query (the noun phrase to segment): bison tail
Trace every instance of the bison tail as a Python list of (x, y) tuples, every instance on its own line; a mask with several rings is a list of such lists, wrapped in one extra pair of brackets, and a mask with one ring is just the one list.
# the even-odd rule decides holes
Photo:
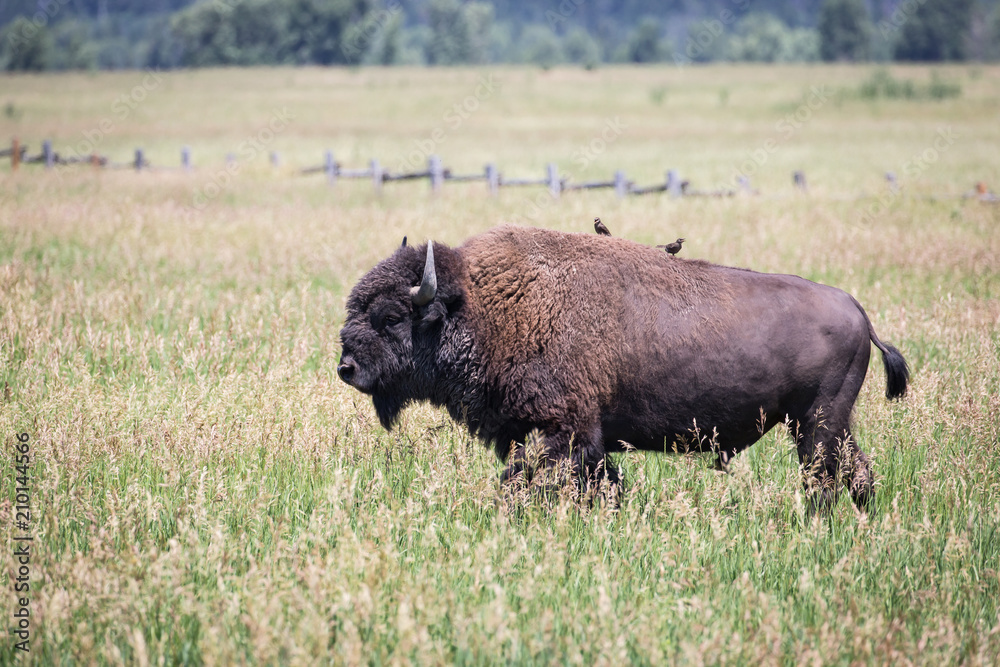
[(883, 356), (883, 362), (887, 377), (886, 398), (891, 400), (905, 396), (909, 378), (909, 368), (904, 358), (897, 348), (881, 341), (876, 334), (873, 326), (865, 311), (858, 301), (851, 295), (852, 299), (865, 319), (868, 328), (870, 340), (881, 352)]
[(876, 339), (872, 339), (882, 352), (884, 365), (887, 376), (886, 398), (890, 399), (901, 398), (906, 394), (909, 375), (909, 371), (906, 361), (897, 348), (888, 344), (882, 344)]

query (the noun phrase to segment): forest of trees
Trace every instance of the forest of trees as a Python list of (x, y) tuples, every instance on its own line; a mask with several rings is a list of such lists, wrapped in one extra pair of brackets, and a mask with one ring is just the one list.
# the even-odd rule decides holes
[(697, 3), (692, 0), (552, 0), (538, 4), (523, 0), (176, 0), (6, 0), (0, 8), (0, 69), (20, 71), (301, 64), (350, 65), (529, 63), (547, 67), (569, 62), (592, 68), (608, 62), (673, 62), (678, 64), (715, 61), (799, 62), (808, 61), (951, 61), (1000, 59), (1000, 3), (996, 0), (711, 0)]

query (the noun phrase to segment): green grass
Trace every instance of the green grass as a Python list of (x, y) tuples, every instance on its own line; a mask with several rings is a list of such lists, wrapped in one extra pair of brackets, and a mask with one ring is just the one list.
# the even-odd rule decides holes
[[(540, 176), (550, 160), (575, 179), (606, 178), (618, 167), (641, 183), (658, 181), (671, 166), (701, 189), (723, 181), (770, 137), (782, 140), (752, 178), (761, 197), (674, 200), (659, 195), (617, 201), (611, 192), (570, 193), (529, 217), (540, 190), (505, 191), (492, 200), (481, 184), (450, 184), (434, 199), (425, 183), (389, 183), (377, 201), (368, 182), (326, 182), (292, 173), (332, 148), (348, 167), (377, 156), (389, 168), (439, 125), (446, 110), (471, 93), (486, 70), (225, 70), (169, 73), (149, 98), (101, 142), (100, 150), (124, 161), (141, 144), (154, 164), (176, 164), (180, 144), (192, 145), (199, 168), (193, 172), (0, 169), (0, 433), (10, 453), (18, 432), (30, 433), (33, 456), (32, 652), (15, 656), (11, 635), (0, 644), (0, 663), (65, 664), (397, 663), (996, 664), (1000, 641), (1000, 208), (955, 197), (982, 180), (996, 188), (1000, 68), (892, 68), (898, 79), (961, 81), (962, 96), (945, 100), (832, 97), (786, 140), (775, 124), (800, 107), (813, 85), (855, 89), (872, 75), (868, 67), (735, 67), (495, 71), (502, 88), (438, 146), (446, 164), (464, 173), (493, 160), (510, 176)], [(453, 243), (505, 221), (586, 232), (596, 214), (618, 235), (650, 244), (687, 236), (683, 256), (803, 276), (849, 290), (865, 306), (881, 338), (900, 347), (912, 367), (911, 393), (902, 403), (885, 402), (882, 364), (876, 354), (857, 405), (854, 430), (877, 475), (876, 512), (860, 517), (844, 497), (829, 517), (808, 515), (793, 446), (778, 428), (737, 459), (728, 477), (712, 471), (707, 457), (629, 453), (617, 457), (628, 487), (618, 508), (533, 495), (513, 499), (498, 488), (500, 462), (439, 410), (413, 406), (391, 434), (380, 429), (369, 400), (337, 380), (338, 337), (348, 288), (403, 238)], [(0, 104), (13, 103), (22, 115), (0, 119), (0, 137), (14, 134), (34, 146), (47, 137), (62, 151), (109, 113), (112, 101), (143, 78), (135, 73), (0, 77)], [(274, 173), (258, 155), (201, 212), (190, 207), (194, 196), (241, 141), (281, 105), (294, 109), (296, 120), (273, 140), (285, 164)], [(617, 115), (629, 127), (584, 169), (572, 157)], [(928, 149), (941, 126), (953, 126), (959, 137), (920, 173), (906, 173), (901, 165)], [(904, 191), (863, 225), (860, 221), (887, 170), (897, 171)], [(7, 545), (13, 534), (13, 469), (0, 478), (0, 526)], [(810, 194), (792, 192), (790, 171), (806, 168)], [(13, 610), (11, 569), (4, 569), (0, 584)]]
[(889, 99), (923, 99), (942, 100), (961, 96), (962, 88), (960, 83), (942, 78), (937, 72), (933, 72), (927, 85), (923, 86), (909, 79), (897, 79), (884, 69), (877, 70), (857, 88), (857, 95), (864, 99), (874, 100), (883, 97)]

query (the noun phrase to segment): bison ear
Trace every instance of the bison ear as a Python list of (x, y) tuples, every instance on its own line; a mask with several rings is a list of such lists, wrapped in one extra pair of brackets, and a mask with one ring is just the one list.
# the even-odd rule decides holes
[(424, 308), (419, 319), (418, 327), (421, 332), (426, 332), (445, 319), (447, 312), (447, 306), (440, 301), (434, 301)]

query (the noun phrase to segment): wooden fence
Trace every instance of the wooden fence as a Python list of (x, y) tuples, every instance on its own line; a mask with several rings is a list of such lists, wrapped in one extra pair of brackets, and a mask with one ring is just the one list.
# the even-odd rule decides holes
[[(627, 178), (623, 170), (616, 170), (610, 180), (575, 183), (560, 175), (554, 162), (547, 164), (544, 178), (506, 178), (493, 163), (487, 164), (481, 173), (456, 174), (435, 155), (429, 155), (426, 170), (393, 173), (384, 169), (377, 160), (371, 160), (367, 168), (346, 168), (336, 161), (331, 151), (324, 151), (322, 164), (299, 169), (298, 173), (304, 175), (324, 174), (331, 187), (341, 179), (364, 179), (372, 182), (376, 194), (380, 194), (385, 183), (425, 179), (429, 180), (432, 192), (437, 194), (446, 182), (483, 181), (491, 195), (496, 196), (501, 187), (542, 186), (556, 199), (564, 192), (597, 189), (613, 189), (619, 198), (656, 193), (666, 193), (673, 198), (688, 197), (730, 197), (740, 193), (759, 195), (746, 176), (738, 177), (737, 188), (701, 190), (690, 187), (689, 181), (682, 180), (676, 169), (667, 170), (664, 182), (642, 186)], [(152, 165), (146, 158), (142, 149), (136, 149), (133, 159), (128, 162), (113, 162), (108, 157), (97, 155), (64, 157), (54, 151), (50, 140), (43, 141), (40, 153), (33, 155), (15, 137), (9, 149), (0, 149), (0, 158), (10, 157), (12, 170), (17, 170), (20, 164), (43, 164), (47, 170), (59, 165), (88, 164), (97, 169), (132, 169), (138, 171), (171, 168)], [(993, 203), (1000, 203), (1000, 197), (988, 190), (984, 183), (978, 182), (972, 191), (959, 195), (945, 195), (931, 198), (963, 197)], [(798, 170), (792, 173), (792, 182), (798, 191), (809, 192), (805, 172)], [(193, 169), (190, 147), (181, 148), (179, 168), (189, 172)], [(884, 175), (890, 194), (897, 195), (900, 190), (895, 174), (889, 171)], [(276, 169), (280, 163), (279, 153), (271, 151), (270, 162)], [(230, 153), (226, 157), (227, 165), (235, 164), (236, 157)]]

